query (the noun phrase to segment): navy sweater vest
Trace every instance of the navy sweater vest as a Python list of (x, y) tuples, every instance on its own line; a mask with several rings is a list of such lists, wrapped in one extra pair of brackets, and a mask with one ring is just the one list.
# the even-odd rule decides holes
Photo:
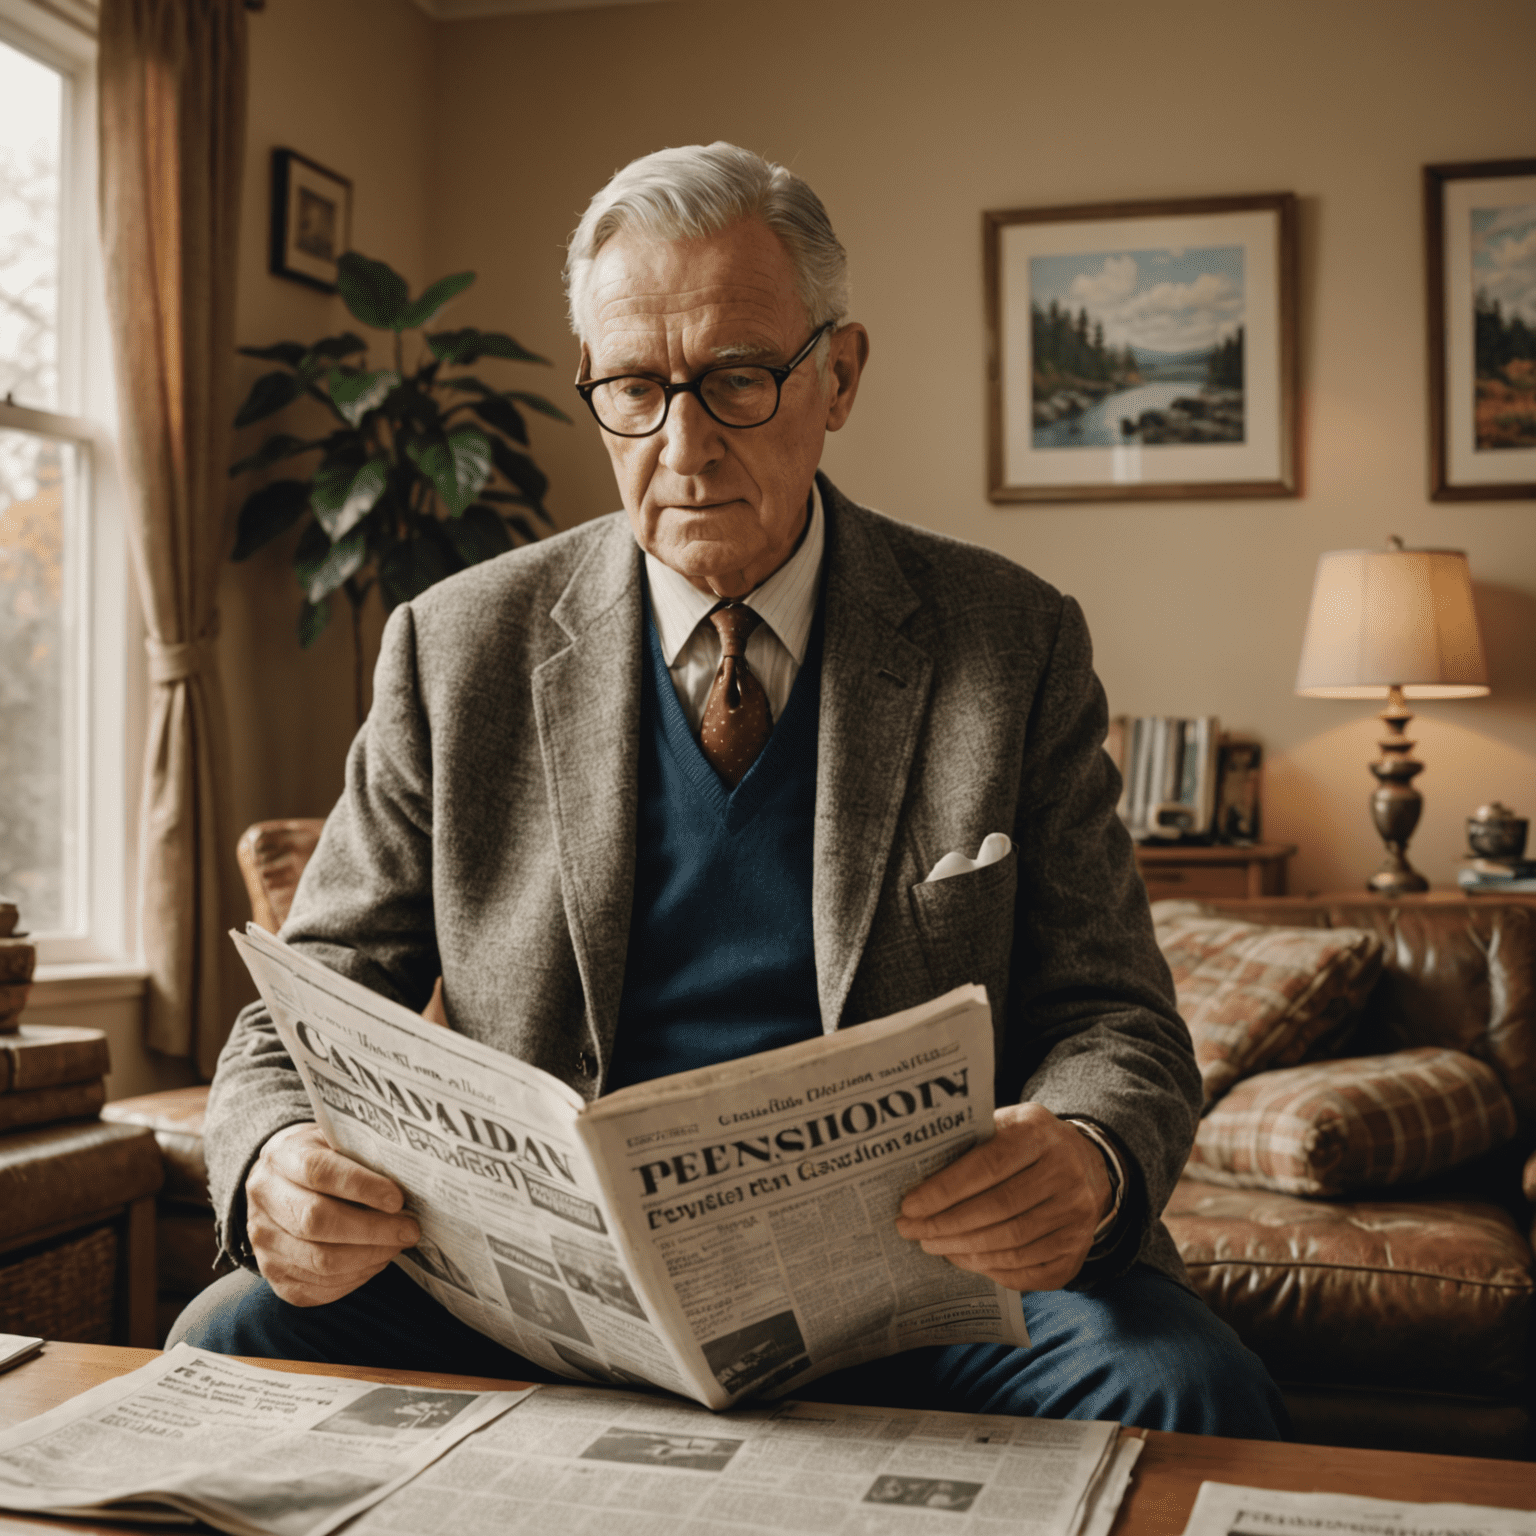
[(819, 615), (787, 704), (761, 754), (732, 792), (704, 758), (680, 705), (647, 604), (647, 655), (642, 678), (635, 889), (610, 1089), (816, 1037), (822, 1033), (814, 961), (811, 897), (821, 646)]

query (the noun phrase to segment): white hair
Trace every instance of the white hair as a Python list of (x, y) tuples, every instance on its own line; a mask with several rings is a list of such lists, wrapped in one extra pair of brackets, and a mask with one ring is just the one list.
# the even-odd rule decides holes
[(843, 321), (848, 309), (847, 258), (819, 198), (806, 182), (784, 167), (725, 141), (666, 149), (636, 159), (615, 174), (592, 199), (570, 239), (564, 273), (571, 328), (581, 338), (593, 262), (604, 244), (620, 231), (635, 228), (656, 239), (675, 240), (713, 235), (747, 218), (760, 218), (785, 246), (796, 275), (796, 287), (814, 327)]

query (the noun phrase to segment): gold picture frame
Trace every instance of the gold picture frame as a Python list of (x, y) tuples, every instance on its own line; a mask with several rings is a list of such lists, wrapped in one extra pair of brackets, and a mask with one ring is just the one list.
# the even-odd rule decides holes
[(983, 242), (987, 333), (988, 495), (996, 503), (1296, 496), (1300, 489), (1297, 336), (1297, 203), (1293, 193), (1013, 209), (983, 213)]
[(1423, 185), (1430, 425), (1430, 491), (1433, 501), (1536, 499), (1536, 158), (1424, 166)]

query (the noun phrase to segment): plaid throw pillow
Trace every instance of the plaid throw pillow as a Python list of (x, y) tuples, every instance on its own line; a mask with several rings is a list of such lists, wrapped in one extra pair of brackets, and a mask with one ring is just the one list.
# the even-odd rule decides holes
[(1186, 1173), (1207, 1182), (1307, 1196), (1330, 1196), (1420, 1180), (1479, 1156), (1513, 1137), (1517, 1127), (1516, 1110), (1492, 1068), (1459, 1051), (1425, 1046), (1388, 1055), (1317, 1063), (1256, 1075), (1235, 1086), (1201, 1123)]
[(1284, 928), (1245, 923), (1206, 913), (1189, 903), (1169, 902), (1152, 906), (1157, 940), (1173, 974), (1179, 1011), (1191, 1031), (1207, 1108), (1240, 1079), (1265, 1068), (1291, 1066), (1338, 1040), (1352, 1023), (1380, 972), (1385, 952), (1380, 936), (1362, 929)]

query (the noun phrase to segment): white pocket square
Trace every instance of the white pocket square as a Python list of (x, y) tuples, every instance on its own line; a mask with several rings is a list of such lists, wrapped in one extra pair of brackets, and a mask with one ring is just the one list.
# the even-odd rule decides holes
[(974, 860), (969, 858), (957, 850), (949, 852), (938, 861), (928, 875), (924, 883), (931, 883), (984, 868), (1003, 859), (1013, 848), (1010, 837), (1001, 833), (991, 833), (983, 841)]

